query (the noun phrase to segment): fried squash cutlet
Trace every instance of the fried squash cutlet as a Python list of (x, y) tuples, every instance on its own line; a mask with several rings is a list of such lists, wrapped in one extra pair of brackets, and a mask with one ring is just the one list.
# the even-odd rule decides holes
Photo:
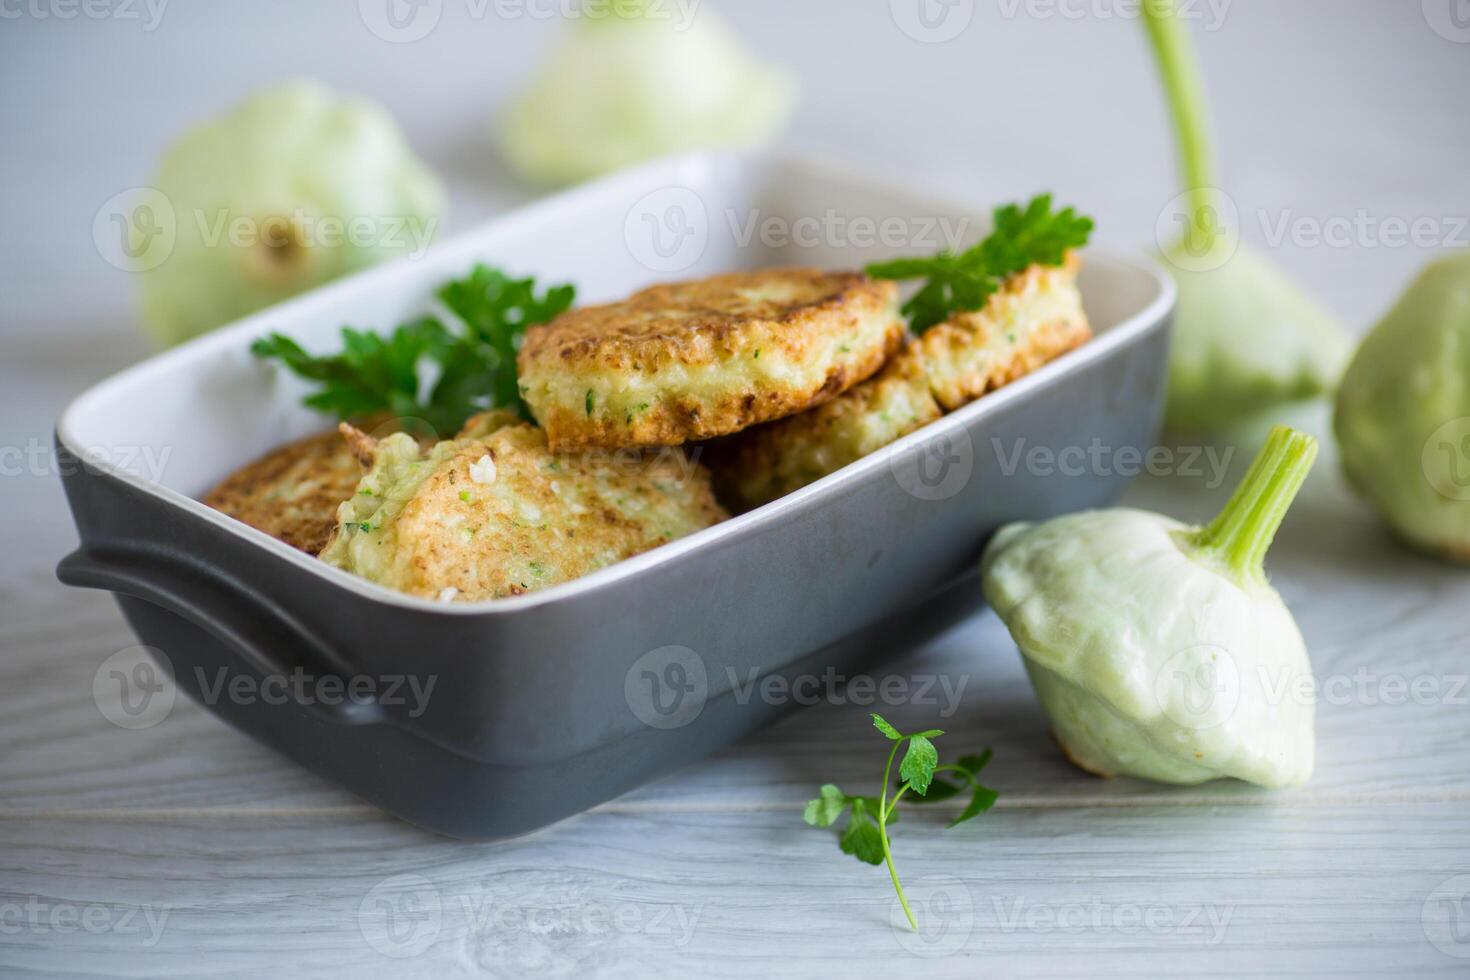
[(578, 448), (672, 445), (724, 435), (811, 408), (837, 396), (874, 374), (901, 343), (904, 332), (894, 283), (869, 279), (861, 273), (788, 268), (721, 275), (698, 281), (655, 285), (621, 302), (572, 310), (548, 323), (529, 327), (518, 360), (523, 396), (557, 452)]
[(1035, 265), (1008, 280), (980, 311), (960, 313), (924, 332), (915, 342), (935, 397), (946, 412), (956, 410), (983, 395), (1029, 373), (1050, 360), (1090, 339), (1091, 333), (1076, 284), (1080, 263), (1074, 252), (1062, 266)]
[(422, 453), (412, 439), (395, 434), (377, 442), (351, 431), (348, 437), (373, 460), (370, 469), (340, 509), (334, 535), (320, 557), (328, 563), (408, 594), (444, 601), (472, 601), (516, 595), (568, 581), (716, 523), (728, 516), (715, 501), (706, 470), (682, 451), (555, 454), (549, 450), (545, 433), (502, 411), (472, 418), (460, 436)]
[(912, 345), (897, 353), (878, 375), (821, 407), (732, 437), (712, 447), (710, 463), (721, 498), (735, 506), (750, 508), (776, 498), (823, 477), (940, 417), (943, 413), (933, 394)]
[(339, 431), (332, 430), (291, 443), (271, 452), (227, 477), (203, 498), (203, 503), (312, 555), (319, 553), (332, 533), (338, 506), (352, 494), (364, 471)]
[(959, 314), (908, 342), (878, 375), (836, 399), (813, 410), (739, 434), (715, 447), (709, 460), (721, 498), (733, 506), (754, 508), (806, 485), (1017, 378), (1086, 341), (1091, 334), (1076, 285), (1078, 260), (1072, 255), (1062, 267), (1035, 266), (1009, 280), (980, 311)]

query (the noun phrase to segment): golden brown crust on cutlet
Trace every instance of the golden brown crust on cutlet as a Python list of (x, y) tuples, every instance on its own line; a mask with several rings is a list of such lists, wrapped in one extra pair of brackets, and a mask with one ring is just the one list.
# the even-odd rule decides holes
[(1074, 284), (1081, 263), (1073, 252), (1062, 267), (1034, 265), (1006, 282), (981, 310), (958, 314), (928, 330), (915, 341), (935, 396), (946, 412), (955, 410), (993, 390), (1023, 376), (1091, 337), (1091, 331)]
[(314, 556), (321, 550), (333, 530), (337, 507), (352, 494), (363, 472), (349, 445), (335, 429), (290, 443), (269, 453), (228, 476), (202, 499), (206, 504)]
[(529, 328), (518, 360), (524, 397), (557, 451), (589, 447), (671, 445), (719, 436), (810, 408), (833, 398), (875, 373), (901, 342), (903, 331), (894, 283), (870, 280), (861, 273), (788, 268), (727, 274), (696, 281), (654, 285), (621, 302), (571, 310), (551, 322)]
[(749, 509), (783, 496), (1030, 372), (1050, 360), (1086, 341), (1091, 335), (1075, 286), (1078, 261), (1072, 255), (1064, 267), (1034, 267), (1008, 281), (981, 311), (960, 314), (911, 341), (877, 376), (814, 410), (744, 432), (712, 447), (710, 462), (720, 497), (736, 509)]
[(707, 471), (680, 449), (552, 454), (542, 430), (517, 421), (505, 413), (490, 413), (467, 422), (464, 438), (441, 444), (424, 457), (397, 437), (379, 441), (379, 458), (355, 495), (342, 505), (334, 538), (321, 557), (325, 561), (409, 594), (449, 601), (471, 601), (516, 595), (568, 581), (711, 525), (728, 516), (714, 498)]
[(712, 445), (708, 459), (721, 499), (734, 510), (749, 509), (798, 489), (939, 418), (944, 413), (933, 397), (912, 344), (905, 346), (877, 375), (823, 406), (744, 432)]

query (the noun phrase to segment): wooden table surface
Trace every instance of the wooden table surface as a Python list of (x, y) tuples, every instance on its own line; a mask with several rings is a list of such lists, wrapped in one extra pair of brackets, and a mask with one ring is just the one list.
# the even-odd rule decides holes
[[(145, 182), (164, 140), (260, 81), (309, 69), (337, 87), (383, 99), (452, 190), (452, 232), (528, 195), (507, 186), (484, 139), (495, 102), (517, 85), (557, 26), (540, 20), (474, 21), (448, 3), (442, 28), (418, 45), (386, 46), (363, 30), (354, 6), (259, 1), (248, 16), (227, 4), (170, 5), (156, 31), (126, 21), (21, 17), (0, 29), (0, 70), (16, 95), (3, 101), (0, 131), (26, 134), (0, 156), (0, 343), (0, 975), (53, 976), (897, 976), (1470, 975), (1470, 575), (1400, 549), (1343, 487), (1329, 444), (1268, 562), (1306, 637), (1319, 682), (1317, 775), (1305, 789), (1274, 793), (1227, 782), (1183, 790), (1082, 775), (1058, 755), (1004, 628), (985, 612), (919, 650), (896, 650), (875, 676), (948, 683), (957, 701), (883, 706), (900, 727), (943, 727), (942, 751), (996, 750), (988, 780), (1003, 793), (993, 813), (950, 831), (943, 812), (909, 814), (894, 832), (895, 854), (924, 930), (901, 929), (886, 873), (840, 854), (832, 833), (803, 825), (801, 807), (823, 781), (875, 791), (883, 749), (861, 704), (821, 703), (685, 771), (519, 841), (484, 845), (442, 840), (387, 817), (225, 726), (182, 697), (150, 728), (123, 729), (106, 720), (92, 692), (103, 661), (136, 642), (109, 596), (61, 588), (53, 566), (75, 541), (48, 446), (56, 414), (80, 389), (147, 354), (133, 321), (134, 284), (99, 259), (89, 230), (100, 205), (119, 190)], [(792, 138), (985, 201), (1051, 187), (1097, 214), (1109, 241), (1145, 244), (1173, 187), (1160, 107), (1135, 25), (1118, 16), (1049, 14), (1035, 5), (961, 3), (976, 19), (954, 44), (919, 44), (898, 34), (883, 2), (749, 0), (720, 6), (764, 55), (801, 67), (807, 93)], [(1199, 34), (1225, 145), (1224, 178), (1244, 211), (1247, 239), (1302, 276), (1361, 331), (1435, 248), (1393, 247), (1360, 228), (1348, 246), (1314, 244), (1301, 233), (1340, 217), (1437, 217), (1448, 235), (1470, 196), (1463, 104), (1470, 48), (1415, 2), (1304, 0), (1291, 4), (1238, 3)], [(1225, 491), (1175, 476), (1139, 480), (1127, 500), (1190, 520), (1208, 517)]]

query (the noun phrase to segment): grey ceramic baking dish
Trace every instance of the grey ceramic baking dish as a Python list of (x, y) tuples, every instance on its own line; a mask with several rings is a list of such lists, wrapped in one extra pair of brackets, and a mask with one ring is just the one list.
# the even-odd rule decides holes
[[(196, 502), (214, 481), (267, 449), (325, 425), (300, 405), (297, 383), (247, 353), (250, 340), (272, 328), (325, 346), (343, 323), (387, 325), (425, 309), (435, 286), (481, 260), (580, 287), (583, 302), (620, 296), (650, 281), (777, 264), (852, 266), (892, 254), (945, 246), (945, 232), (973, 240), (985, 233), (985, 212), (800, 158), (698, 154), (657, 163), (537, 203), (435, 249), (332, 285), (149, 360), (87, 391), (62, 415), (56, 435), (63, 473), (82, 545), (59, 565), (63, 582), (113, 591), (140, 641), (165, 653), (179, 687), (228, 722), (378, 806), (431, 830), (465, 838), (501, 838), (528, 832), (673, 771), (768, 723), (785, 707), (733, 696), (733, 680), (758, 675), (853, 674), (942, 630), (982, 602), (973, 572), (984, 540), (1001, 523), (1107, 504), (1122, 490), (1123, 477), (1028, 464), (1069, 447), (1147, 448), (1159, 421), (1173, 285), (1147, 260), (1093, 247), (1085, 253), (1081, 287), (1097, 338), (1035, 373), (810, 486), (755, 511), (576, 581), (516, 598), (476, 604), (435, 604), (394, 593), (325, 565)], [(211, 696), (221, 676), (261, 680), (292, 675), (314, 681), (303, 698)], [(427, 700), (402, 697), (410, 675)], [(328, 680), (357, 696), (329, 698)]]

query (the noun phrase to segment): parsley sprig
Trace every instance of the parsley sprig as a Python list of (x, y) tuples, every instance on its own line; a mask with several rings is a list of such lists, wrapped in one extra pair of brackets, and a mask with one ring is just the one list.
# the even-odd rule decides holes
[(571, 307), (576, 289), (568, 284), (550, 287), (538, 297), (533, 278), (513, 279), (500, 270), (477, 264), (466, 277), (446, 283), (436, 294), (449, 316), (427, 315), (400, 325), (386, 336), (344, 325), (341, 352), (321, 356), (309, 354), (297, 342), (277, 332), (255, 340), (251, 350), (257, 357), (278, 359), (290, 370), (320, 387), (303, 400), (308, 407), (346, 419), (381, 412), (422, 419), (443, 436), (457, 431), (472, 414), (496, 407), (515, 407), (529, 419), (518, 389), (515, 355), (526, 327), (547, 321)]
[[(917, 931), (917, 921), (908, 904), (894, 864), (887, 828), (899, 820), (898, 802), (912, 791), (909, 802), (931, 802), (952, 798), (968, 787), (973, 792), (968, 806), (949, 826), (954, 827), (990, 810), (998, 797), (997, 792), (979, 783), (978, 775), (991, 759), (991, 751), (964, 756), (957, 763), (941, 765), (932, 740), (944, 733), (937, 729), (904, 735), (878, 714), (871, 715), (875, 727), (892, 743), (884, 768), (880, 797), (849, 795), (831, 783), (821, 787), (819, 797), (807, 803), (803, 820), (811, 826), (830, 827), (848, 811), (848, 822), (838, 841), (842, 851), (872, 865), (886, 864), (894, 888), (911, 927)], [(891, 801), (889, 795), (891, 770), (899, 749), (908, 743), (899, 768), (899, 781)], [(956, 774), (964, 785), (935, 777), (940, 772)]]
[(926, 279), (924, 286), (902, 307), (913, 331), (920, 333), (960, 312), (980, 310), (1008, 278), (1036, 264), (1056, 266), (1062, 264), (1068, 251), (1086, 245), (1094, 226), (1092, 219), (1078, 214), (1072, 206), (1054, 211), (1050, 193), (1036, 196), (1024, 206), (1013, 203), (995, 209), (992, 233), (982, 241), (957, 255), (945, 249), (932, 256), (900, 259), (868, 265), (867, 275), (886, 280)]

